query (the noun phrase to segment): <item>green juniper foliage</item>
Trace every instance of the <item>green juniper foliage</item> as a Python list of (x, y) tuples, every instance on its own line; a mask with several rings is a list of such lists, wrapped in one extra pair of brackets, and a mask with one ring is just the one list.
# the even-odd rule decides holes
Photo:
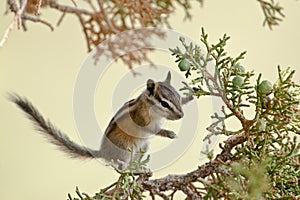
[[(223, 135), (228, 138), (224, 143), (220, 143), (221, 153), (215, 156), (212, 151), (206, 150), (209, 161), (195, 170), (181, 175), (171, 175), (158, 179), (150, 180), (152, 173), (145, 169), (150, 157), (135, 162), (131, 162), (128, 170), (122, 170), (115, 168), (116, 172), (120, 174), (120, 178), (113, 184), (103, 189), (92, 198), (76, 189), (78, 198), (73, 198), (69, 194), (69, 200), (86, 199), (143, 199), (147, 191), (154, 200), (157, 196), (166, 199), (174, 199), (179, 190), (189, 199), (296, 199), (300, 199), (300, 157), (299, 150), (300, 146), (297, 141), (300, 133), (300, 86), (293, 81), (294, 70), (290, 68), (283, 70), (278, 66), (278, 80), (273, 83), (267, 80), (262, 80), (261, 73), (256, 77), (254, 71), (248, 71), (240, 64), (246, 52), (243, 52), (235, 58), (228, 56), (225, 49), (229, 37), (225, 34), (216, 45), (211, 45), (208, 41), (208, 36), (202, 28), (201, 41), (205, 49), (191, 43), (187, 44), (184, 38), (180, 38), (182, 46), (170, 50), (177, 59), (179, 70), (185, 73), (188, 83), (184, 83), (183, 89), (186, 93), (197, 97), (208, 96), (220, 98), (225, 105), (220, 108), (221, 112), (212, 114), (213, 123), (207, 129), (209, 133), (204, 140), (209, 140), (212, 135)], [(230, 130), (226, 125), (226, 121), (230, 118), (235, 118), (241, 125), (240, 130)], [(253, 115), (250, 119), (244, 114), (252, 109)]]
[[(225, 47), (229, 37), (225, 34), (215, 46), (208, 43), (208, 37), (202, 28), (201, 42), (205, 45), (206, 49), (202, 50), (200, 47), (193, 44), (186, 44), (183, 37), (180, 40), (184, 49), (182, 50), (178, 47), (170, 50), (176, 57), (179, 64), (182, 60), (189, 61), (190, 66), (185, 72), (186, 77), (192, 82), (189, 84), (185, 83), (184, 89), (191, 95), (199, 97), (206, 95), (217, 96), (221, 98), (226, 105), (226, 109), (222, 108), (223, 117), (216, 113), (212, 117), (217, 120), (207, 128), (211, 134), (223, 134), (228, 136), (244, 133), (247, 137), (246, 142), (235, 147), (232, 161), (224, 166), (231, 174), (230, 176), (219, 173), (210, 178), (210, 185), (215, 185), (211, 188), (208, 184), (205, 199), (216, 198), (241, 199), (280, 198), (300, 198), (300, 185), (299, 181), (300, 175), (300, 157), (299, 150), (300, 146), (297, 142), (297, 137), (300, 133), (300, 86), (295, 83), (292, 79), (295, 71), (290, 68), (283, 70), (278, 66), (278, 80), (273, 84), (267, 80), (261, 80), (261, 73), (256, 80), (256, 84), (252, 84), (250, 79), (254, 77), (254, 72), (247, 71), (239, 64), (244, 56), (245, 52), (243, 52), (236, 58), (232, 58), (226, 54)], [(225, 121), (232, 116), (239, 120), (243, 128), (237, 131), (229, 131), (225, 125)], [(246, 119), (244, 112), (247, 107), (254, 108), (255, 116), (253, 119)], [(196, 78), (192, 78), (193, 73), (195, 73)], [(214, 65), (208, 65), (211, 61)], [(214, 66), (213, 70), (208, 68)]]

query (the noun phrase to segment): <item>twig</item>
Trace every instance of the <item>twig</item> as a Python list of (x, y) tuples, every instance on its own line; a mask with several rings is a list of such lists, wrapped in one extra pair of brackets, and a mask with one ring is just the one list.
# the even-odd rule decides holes
[(93, 11), (96, 12), (97, 10), (92, 1), (90, 0), (85, 0), (90, 6)]
[(75, 7), (78, 7), (77, 1), (75, 0), (71, 0)]
[(75, 14), (86, 15), (92, 16), (94, 13), (89, 11), (85, 9), (69, 6), (60, 4), (55, 1), (51, 0), (43, 0), (44, 3), (50, 7), (60, 11), (63, 12)]
[(98, 4), (100, 8), (103, 13), (105, 22), (106, 22), (108, 26), (114, 33), (118, 33), (120, 31), (117, 31), (111, 22), (108, 18), (108, 14), (107, 14), (103, 5), (103, 0), (97, 0)]
[(59, 19), (57, 23), (57, 26), (61, 26), (60, 25), (66, 14), (66, 12), (63, 12), (63, 13)]
[(8, 0), (8, 6), (11, 10), (14, 9), (15, 16), (14, 17), (12, 21), (6, 30), (3, 37), (0, 42), (0, 47), (4, 47), (3, 46), (7, 40), (16, 23), (18, 24), (18, 30), (23, 23), (22, 22), (22, 15), (24, 11), (27, 4), (27, 0), (23, 0), (21, 3), (21, 5), (20, 10), (17, 6), (13, 0)]
[(20, 29), (20, 27), (22, 24), (22, 16), (27, 5), (27, 0), (22, 0), (21, 4), (20, 9), (17, 10), (16, 14), (18, 21), (18, 29)]
[(77, 16), (79, 20), (82, 27), (82, 32), (83, 30), (86, 40), (87, 46), (89, 53), (92, 49), (91, 45), (90, 42), (91, 44), (90, 40), (89, 35), (85, 27), (85, 24), (83, 18), (82, 19), (81, 15), (78, 14)]
[(49, 27), (51, 31), (54, 31), (54, 27), (48, 22), (44, 20), (37, 17), (25, 14), (23, 14), (22, 18), (26, 20), (28, 20), (34, 22), (38, 22), (43, 24)]
[[(14, 0), (7, 0), (7, 4), (10, 10), (14, 13), (15, 13), (15, 16), (12, 22), (6, 30), (4, 35), (1, 41), (0, 46), (3, 46), (8, 37), (10, 32), (11, 32), (17, 22), (18, 28), (19, 30), (20, 26), (22, 26), (25, 32), (27, 29), (25, 23), (26, 20), (30, 20), (29, 21), (41, 23), (47, 26), (53, 31), (54, 29), (54, 27), (48, 22), (42, 19), (41, 19), (37, 16), (33, 16), (26, 13), (25, 12), (26, 7), (28, 2), (28, 0), (22, 0), (20, 8), (19, 8)], [(40, 0), (37, 6), (40, 7), (42, 2), (41, 0)]]
[(13, 29), (17, 21), (17, 17), (16, 15), (13, 19), (13, 20), (7, 28), (5, 32), (3, 37), (0, 42), (0, 48), (3, 47), (8, 38), (10, 33)]

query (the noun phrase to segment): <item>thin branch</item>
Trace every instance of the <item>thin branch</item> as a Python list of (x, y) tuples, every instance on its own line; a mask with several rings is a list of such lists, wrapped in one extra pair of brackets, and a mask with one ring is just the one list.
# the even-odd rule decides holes
[(16, 15), (18, 18), (18, 28), (19, 30), (22, 23), (22, 16), (27, 5), (28, 0), (22, 0), (21, 3), (20, 9), (17, 10)]
[(79, 20), (82, 27), (82, 31), (83, 31), (85, 36), (88, 50), (90, 52), (92, 49), (90, 42), (89, 34), (88, 33), (86, 28), (85, 27), (85, 23), (82, 17), (80, 17), (82, 16), (78, 14), (77, 16)]
[(85, 0), (89, 5), (93, 11), (94, 12), (98, 11), (97, 10), (92, 1), (90, 0)]
[(0, 42), (0, 48), (3, 47), (9, 36), (9, 35), (13, 29), (17, 21), (17, 17), (16, 15), (13, 19), (13, 20), (10, 24), (5, 31), (4, 35)]
[(113, 32), (113, 33), (117, 33), (120, 31), (117, 31), (111, 22), (108, 18), (108, 14), (106, 12), (103, 4), (103, 0), (97, 0), (98, 4), (100, 8), (103, 13), (105, 22), (106, 22), (108, 26)]
[(29, 20), (29, 21), (41, 23), (49, 27), (51, 31), (54, 31), (54, 27), (48, 22), (42, 19), (41, 18), (26, 14), (23, 14), (22, 19), (25, 20)]
[(10, 9), (14, 11), (15, 15), (12, 21), (6, 30), (3, 37), (0, 42), (0, 47), (4, 47), (3, 46), (7, 40), (9, 36), (9, 35), (13, 29), (16, 23), (17, 25), (18, 23), (18, 30), (19, 28), (22, 24), (24, 28), (25, 26), (23, 24), (22, 20), (22, 16), (24, 11), (27, 4), (27, 0), (23, 0), (21, 3), (21, 5), (20, 10), (13, 0), (8, 0), (8, 4), (7, 4)]
[(63, 22), (62, 21), (64, 18), (66, 14), (67, 13), (63, 12), (57, 23), (57, 26), (61, 26), (59, 25)]
[(89, 11), (85, 9), (69, 6), (60, 4), (55, 1), (51, 0), (43, 0), (44, 3), (50, 7), (60, 11), (63, 12), (75, 14), (86, 15), (92, 16), (94, 13)]
[(76, 0), (71, 0), (74, 6), (77, 7), (78, 7), (78, 5)]

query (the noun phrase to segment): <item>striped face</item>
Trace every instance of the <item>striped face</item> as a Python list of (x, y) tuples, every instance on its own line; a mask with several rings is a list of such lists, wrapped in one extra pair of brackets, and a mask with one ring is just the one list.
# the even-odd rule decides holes
[(183, 113), (181, 105), (181, 97), (174, 88), (170, 85), (170, 80), (171, 78), (170, 71), (165, 81), (161, 82), (154, 82), (153, 80), (149, 79), (147, 82), (148, 98), (151, 103), (151, 108), (152, 114), (158, 117), (163, 117), (169, 120), (175, 120), (179, 119), (183, 117)]

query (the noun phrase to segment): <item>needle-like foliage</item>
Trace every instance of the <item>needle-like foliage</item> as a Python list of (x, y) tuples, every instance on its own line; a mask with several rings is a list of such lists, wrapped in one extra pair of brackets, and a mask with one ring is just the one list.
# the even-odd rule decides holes
[[(216, 135), (222, 135), (226, 137), (225, 141), (220, 143), (221, 153), (214, 156), (211, 150), (206, 152), (210, 162), (201, 165), (193, 171), (180, 174), (169, 175), (163, 178), (151, 179), (152, 173), (147, 170), (137, 172), (116, 170), (120, 175), (119, 181), (102, 190), (92, 198), (84, 197), (80, 199), (142, 199), (147, 191), (153, 200), (159, 197), (163, 199), (176, 199), (176, 195), (180, 191), (189, 199), (300, 199), (300, 179), (300, 157), (299, 150), (300, 146), (298, 141), (300, 132), (300, 86), (293, 81), (294, 70), (287, 68), (283, 71), (278, 65), (278, 79), (273, 83), (267, 80), (262, 80), (262, 74), (256, 76), (254, 71), (247, 71), (241, 64), (246, 52), (243, 52), (235, 58), (228, 55), (225, 48), (229, 37), (225, 34), (217, 44), (211, 45), (208, 40), (208, 36), (202, 28), (201, 40), (203, 48), (192, 43), (187, 44), (184, 38), (180, 38), (181, 46), (170, 50), (177, 59), (179, 69), (185, 73), (187, 80), (183, 88), (187, 94), (198, 97), (200, 102), (202, 96), (211, 96), (215, 98), (220, 98), (223, 104), (218, 112), (212, 114), (213, 123), (208, 126), (205, 141)], [(232, 130), (226, 124), (230, 117), (236, 120), (241, 124), (240, 130)], [(145, 161), (141, 160), (133, 165), (135, 170), (139, 168), (144, 169), (149, 158)], [(252, 118), (245, 113), (252, 112)]]

